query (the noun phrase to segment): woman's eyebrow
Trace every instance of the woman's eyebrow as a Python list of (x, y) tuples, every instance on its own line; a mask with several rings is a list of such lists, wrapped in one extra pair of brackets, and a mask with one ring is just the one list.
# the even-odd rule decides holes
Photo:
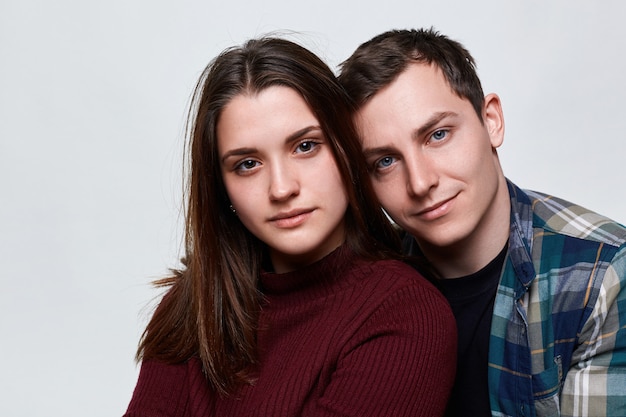
[(249, 154), (257, 152), (257, 148), (247, 148), (243, 147), (245, 148), (238, 148), (232, 149), (224, 153), (221, 158), (221, 161), (224, 162), (230, 157), (235, 156), (240, 156)]
[[(311, 132), (317, 131), (321, 131), (320, 126), (315, 125), (311, 125), (298, 130), (291, 134), (286, 137), (285, 143), (290, 143), (299, 139), (307, 134)], [(234, 156), (240, 156), (247, 155), (253, 153), (258, 152), (257, 148), (246, 147), (242, 147), (229, 150), (222, 155), (221, 160), (223, 164), (228, 158)]]
[(313, 131), (321, 131), (321, 130), (320, 126), (316, 125), (311, 125), (298, 130), (295, 132), (286, 137), (286, 143), (288, 143), (292, 142)]

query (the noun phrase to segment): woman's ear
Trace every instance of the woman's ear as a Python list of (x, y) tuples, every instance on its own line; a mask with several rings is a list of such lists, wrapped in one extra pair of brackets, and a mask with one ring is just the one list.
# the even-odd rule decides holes
[(485, 99), (483, 109), (483, 122), (490, 136), (491, 147), (495, 149), (502, 145), (504, 138), (504, 118), (500, 99), (497, 94), (492, 93), (485, 96)]

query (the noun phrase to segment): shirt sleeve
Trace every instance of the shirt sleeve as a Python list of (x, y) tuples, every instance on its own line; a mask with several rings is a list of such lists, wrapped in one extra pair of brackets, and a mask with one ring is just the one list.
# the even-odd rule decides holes
[(570, 369), (566, 376), (561, 395), (561, 416), (626, 416), (626, 245), (617, 253), (604, 276), (598, 298), (579, 338), (578, 347), (574, 353)]
[(434, 288), (409, 287), (397, 292), (385, 300), (348, 343), (344, 354), (339, 362), (323, 395), (303, 416), (443, 416), (453, 382), (456, 368), (456, 325), (448, 304)]

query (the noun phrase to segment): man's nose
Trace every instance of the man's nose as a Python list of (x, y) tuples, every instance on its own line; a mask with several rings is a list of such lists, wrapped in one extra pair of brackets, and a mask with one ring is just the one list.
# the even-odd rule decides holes
[(423, 197), (429, 193), (430, 189), (437, 186), (439, 177), (433, 164), (425, 157), (416, 155), (412, 155), (411, 157), (405, 159), (406, 163), (405, 163), (407, 179), (407, 193), (413, 197)]

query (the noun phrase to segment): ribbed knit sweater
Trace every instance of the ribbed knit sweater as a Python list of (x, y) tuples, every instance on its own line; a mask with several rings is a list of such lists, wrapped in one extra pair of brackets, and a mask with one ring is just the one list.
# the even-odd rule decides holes
[(368, 262), (356, 258), (354, 254), (343, 247), (303, 270), (284, 274), (264, 273), (261, 278), (262, 290), (266, 298), (260, 318), (258, 339), (260, 363), (255, 384), (243, 386), (229, 397), (220, 397), (211, 390), (202, 372), (199, 360), (193, 358), (184, 364), (170, 365), (153, 361), (144, 361), (126, 417), (199, 416), (278, 416), (442, 416), (454, 380), (456, 353), (456, 330), (454, 318), (446, 301), (434, 287), (407, 265), (397, 261)]

